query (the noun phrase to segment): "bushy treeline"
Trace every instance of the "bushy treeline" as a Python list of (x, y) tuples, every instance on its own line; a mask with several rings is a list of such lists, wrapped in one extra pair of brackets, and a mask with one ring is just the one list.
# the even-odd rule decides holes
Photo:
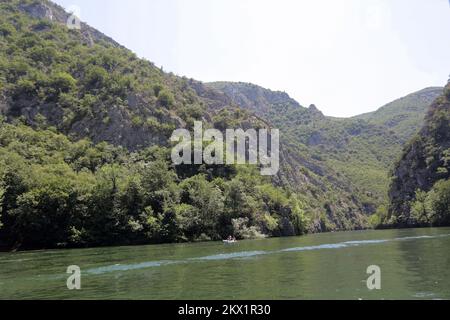
[(307, 223), (301, 202), (292, 195), (271, 185), (270, 181), (260, 176), (256, 168), (246, 166), (210, 168), (200, 166), (195, 169), (171, 166), (169, 149), (153, 147), (132, 154), (104, 143), (95, 145), (87, 140), (72, 142), (65, 136), (49, 130), (36, 130), (20, 124), (13, 125), (2, 122), (0, 126), (0, 212), (1, 216), (0, 243), (7, 247), (37, 248), (137, 244), (221, 239), (231, 234), (241, 238), (302, 234)]
[(411, 214), (409, 224), (428, 226), (446, 226), (450, 225), (450, 180), (439, 180), (429, 192), (419, 190), (416, 192), (415, 201), (413, 201), (411, 208)]
[(401, 213), (396, 212), (389, 214), (389, 206), (380, 206), (376, 212), (370, 217), (369, 222), (370, 226), (374, 228), (415, 227), (429, 227), (450, 226), (450, 180), (443, 179), (436, 182), (428, 192), (418, 189), (415, 193), (413, 198), (408, 202), (409, 210)]
[[(64, 12), (45, 0), (11, 0), (0, 4), (0, 109), (10, 120), (21, 119), (26, 124), (35, 128), (53, 126), (60, 132), (77, 139), (88, 137), (95, 142), (107, 141), (116, 146), (122, 146), (130, 150), (139, 150), (149, 145), (167, 145), (167, 139), (175, 128), (190, 128), (195, 120), (200, 120), (221, 130), (228, 128), (255, 128), (265, 127), (264, 121), (246, 112), (236, 103), (232, 103), (219, 92), (195, 81), (164, 72), (151, 63), (139, 58), (132, 52), (84, 25), (81, 30), (68, 30)], [(348, 187), (347, 179), (342, 179), (325, 162), (320, 163), (310, 157), (319, 154), (293, 137), (288, 131), (301, 132), (297, 123), (288, 126), (286, 121), (292, 118), (289, 114), (277, 121), (278, 108), (272, 108), (265, 118), (273, 127), (283, 128), (283, 145), (289, 144), (295, 147), (288, 150), (290, 159), (306, 159), (304, 163), (293, 161), (291, 167), (284, 165), (279, 176), (274, 179), (275, 184), (285, 186), (295, 191), (306, 207), (312, 219), (309, 230), (320, 231), (362, 228), (366, 225), (359, 199), (360, 192)], [(52, 20), (44, 15), (47, 9), (52, 9)], [(195, 173), (196, 168), (185, 168), (186, 172)], [(301, 114), (295, 119), (304, 119), (306, 115)], [(258, 109), (262, 110), (258, 100)]]
[[(237, 103), (245, 105), (247, 100), (251, 102), (247, 108), (256, 112), (259, 116), (268, 121), (275, 127), (282, 128), (282, 145), (298, 149), (291, 154), (297, 153), (302, 160), (298, 165), (302, 171), (306, 168), (318, 176), (319, 183), (329, 185), (325, 200), (321, 205), (322, 209), (330, 204), (330, 199), (337, 197), (338, 201), (331, 203), (333, 214), (338, 217), (327, 220), (345, 221), (349, 211), (371, 214), (375, 212), (377, 208), (388, 203), (387, 192), (389, 182), (388, 171), (397, 155), (402, 152), (402, 142), (395, 132), (383, 124), (374, 124), (364, 119), (356, 118), (341, 118), (325, 117), (314, 105), (309, 108), (300, 107), (297, 102), (282, 93), (273, 92), (251, 84), (219, 82), (211, 85), (233, 97)], [(348, 224), (337, 229), (351, 229), (358, 226), (358, 218), (353, 216)], [(404, 120), (415, 118), (417, 114), (408, 114), (402, 113)], [(416, 97), (410, 99), (423, 107), (423, 103)]]
[(403, 226), (433, 225), (435, 226), (450, 225), (450, 92), (450, 81), (445, 88), (443, 94), (432, 104), (426, 117), (424, 126), (418, 135), (407, 145), (401, 158), (394, 169), (390, 195), (390, 205), (387, 223)]
[[(43, 1), (25, 0), (0, 2), (0, 109), (14, 125), (2, 122), (0, 130), (0, 245), (8, 247), (62, 247), (190, 241), (223, 238), (233, 233), (237, 238), (301, 234), (306, 224), (301, 201), (284, 191), (273, 186), (270, 181), (259, 176), (258, 168), (238, 167), (171, 166), (169, 150), (161, 147), (141, 148), (147, 145), (166, 145), (168, 135), (178, 126), (188, 127), (196, 119), (209, 118), (204, 101), (197, 95), (189, 80), (165, 73), (150, 62), (137, 58), (134, 53), (88, 30), (69, 30), (61, 20), (58, 9), (54, 13), (54, 21), (36, 18), (34, 13), (51, 5)], [(225, 113), (217, 115), (213, 121), (219, 125), (240, 125), (242, 117), (236, 113)], [(114, 147), (106, 143), (94, 144), (84, 138), (75, 143), (76, 138), (90, 137), (94, 141), (107, 141), (125, 148)], [(124, 148), (140, 151), (131, 153)]]

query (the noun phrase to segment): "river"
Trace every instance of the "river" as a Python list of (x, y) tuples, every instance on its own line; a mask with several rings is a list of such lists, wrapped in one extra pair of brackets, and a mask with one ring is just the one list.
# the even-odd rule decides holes
[[(0, 253), (0, 299), (450, 299), (450, 228), (366, 231), (316, 234), (300, 237), (242, 241), (231, 246), (216, 242), (62, 250), (50, 250), (10, 253)], [(81, 270), (81, 290), (68, 290), (66, 281), (69, 276), (66, 272), (69, 265), (78, 265)], [(381, 289), (369, 290), (367, 286), (367, 268), (372, 265), (379, 266)]]

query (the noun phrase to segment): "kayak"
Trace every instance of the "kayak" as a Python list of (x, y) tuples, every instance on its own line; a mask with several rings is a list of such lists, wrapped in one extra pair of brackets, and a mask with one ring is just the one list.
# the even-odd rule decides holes
[(226, 244), (234, 244), (238, 242), (235, 240), (223, 240), (223, 243)]

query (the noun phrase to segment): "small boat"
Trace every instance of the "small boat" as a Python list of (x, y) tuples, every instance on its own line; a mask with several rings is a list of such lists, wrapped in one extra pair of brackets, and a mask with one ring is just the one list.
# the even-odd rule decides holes
[(233, 244), (237, 243), (237, 240), (233, 240), (235, 239), (231, 240), (223, 240), (223, 243), (226, 244)]

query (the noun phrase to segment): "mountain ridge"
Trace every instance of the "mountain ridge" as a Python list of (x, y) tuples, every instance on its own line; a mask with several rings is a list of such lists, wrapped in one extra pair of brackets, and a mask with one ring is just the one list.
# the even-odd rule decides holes
[[(283, 92), (268, 90), (253, 84), (238, 82), (215, 82), (205, 84), (222, 92), (230, 98), (231, 102), (255, 113), (260, 117), (283, 129), (284, 135), (288, 134), (290, 139), (305, 146), (306, 151), (311, 159), (317, 158), (328, 159), (328, 164), (319, 164), (320, 169), (315, 172), (326, 172), (325, 167), (332, 168), (338, 168), (340, 172), (345, 174), (355, 185), (363, 193), (370, 192), (372, 195), (365, 199), (367, 208), (372, 207), (369, 212), (373, 212), (375, 207), (387, 204), (387, 196), (388, 174), (390, 167), (400, 155), (403, 143), (413, 135), (420, 127), (428, 107), (439, 95), (443, 89), (438, 87), (426, 88), (389, 103), (374, 112), (355, 117), (345, 118), (327, 117), (313, 105), (306, 108)], [(379, 120), (391, 116), (392, 109), (402, 116), (402, 120), (390, 126)], [(371, 174), (374, 176), (366, 181), (360, 180), (357, 176), (362, 174), (356, 168), (364, 168), (366, 174)], [(403, 132), (404, 122), (408, 124), (409, 131)], [(348, 166), (348, 161), (353, 161), (355, 169)], [(398, 103), (406, 101), (406, 107)]]
[[(69, 30), (64, 23), (68, 15), (61, 7), (44, 0), (10, 0), (0, 5), (0, 80), (0, 111), (7, 119), (0, 121), (0, 160), (10, 169), (0, 173), (0, 194), (3, 198), (2, 218), (11, 238), (16, 216), (22, 217), (28, 210), (39, 217), (45, 207), (57, 216), (67, 217), (59, 238), (39, 239), (46, 245), (55, 245), (56, 241), (70, 245), (123, 243), (139, 241), (180, 241), (204, 239), (218, 239), (234, 231), (241, 237), (268, 235), (273, 236), (301, 234), (307, 232), (362, 229), (369, 227), (369, 217), (387, 202), (388, 167), (400, 153), (402, 138), (385, 126), (360, 119), (326, 117), (313, 105), (306, 109), (284, 92), (268, 90), (253, 84), (220, 82), (206, 83), (164, 72), (149, 61), (137, 58), (135, 54), (86, 24), (79, 30)], [(168, 162), (169, 138), (175, 128), (192, 129), (193, 121), (203, 121), (206, 127), (227, 128), (282, 128), (282, 143), (280, 149), (281, 169), (278, 175), (268, 180), (257, 177), (251, 169), (222, 166), (215, 168), (205, 166), (175, 167)], [(57, 179), (70, 177), (80, 185), (73, 185), (67, 181), (61, 187), (76, 189), (52, 194), (55, 198), (65, 193), (76, 195), (74, 211), (51, 211), (65, 209), (47, 204), (46, 192), (60, 185), (49, 183)], [(23, 225), (17, 243), (32, 243), (28, 237), (37, 235), (36, 229), (27, 236), (25, 230), (31, 226)], [(37, 170), (28, 174), (37, 180), (31, 181), (19, 172), (28, 165)], [(83, 194), (90, 188), (103, 190), (106, 194)], [(89, 212), (83, 199), (88, 199), (97, 211)], [(213, 217), (209, 216), (214, 201), (218, 204)], [(86, 225), (78, 211), (87, 216), (90, 224)], [(117, 239), (108, 238), (109, 231), (117, 235)], [(159, 176), (145, 170), (147, 166), (152, 168)], [(104, 182), (99, 186), (92, 183), (94, 179)], [(418, 103), (423, 107), (431, 96)], [(39, 142), (36, 149), (30, 147), (34, 141)], [(104, 205), (105, 198), (114, 206)], [(149, 184), (152, 192), (144, 191)], [(13, 136), (23, 137), (16, 142)], [(68, 149), (62, 151), (59, 144)]]

